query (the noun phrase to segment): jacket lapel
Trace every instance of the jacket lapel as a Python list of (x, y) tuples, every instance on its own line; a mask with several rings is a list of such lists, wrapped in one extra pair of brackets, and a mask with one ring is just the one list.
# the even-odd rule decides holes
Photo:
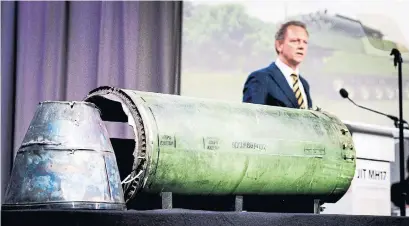
[(306, 80), (300, 75), (300, 80), (304, 88), (304, 89), (308, 103), (308, 108), (311, 108), (312, 106), (312, 102), (309, 90), (309, 85), (308, 85)]
[(276, 82), (278, 86), (283, 92), (293, 105), (294, 107), (298, 108), (298, 104), (296, 100), (295, 95), (293, 92), (292, 88), (289, 85), (286, 79), (282, 73), (279, 69), (275, 64), (274, 62), (267, 68), (272, 72), (270, 75), (275, 82)]

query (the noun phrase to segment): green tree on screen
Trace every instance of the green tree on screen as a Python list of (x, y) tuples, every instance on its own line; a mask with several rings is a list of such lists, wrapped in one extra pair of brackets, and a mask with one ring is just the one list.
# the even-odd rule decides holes
[(272, 24), (267, 24), (256, 18), (250, 17), (246, 12), (243, 6), (236, 4), (225, 4), (213, 6), (205, 5), (195, 5), (186, 1), (184, 9), (184, 15), (183, 44), (185, 59), (189, 61), (189, 66), (198, 67), (204, 69), (210, 65), (214, 69), (225, 70), (227, 65), (236, 66), (236, 70), (243, 70), (253, 62), (268, 55), (274, 55), (274, 42), (275, 26)]

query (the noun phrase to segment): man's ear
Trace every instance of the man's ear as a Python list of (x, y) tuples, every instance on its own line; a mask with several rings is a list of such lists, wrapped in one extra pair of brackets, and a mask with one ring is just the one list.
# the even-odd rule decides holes
[(280, 40), (276, 40), (275, 43), (275, 48), (278, 52), (279, 53), (283, 52), (282, 51), (282, 41)]

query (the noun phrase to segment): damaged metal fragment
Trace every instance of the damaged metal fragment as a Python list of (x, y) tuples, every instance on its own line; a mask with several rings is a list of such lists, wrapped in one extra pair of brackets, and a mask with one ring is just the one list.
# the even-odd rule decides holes
[(100, 113), (93, 103), (86, 102), (47, 101), (39, 104), (15, 158), (10, 180), (6, 192), (3, 208), (10, 209), (42, 208), (51, 209), (115, 209), (122, 210), (126, 208), (116, 160), (110, 140), (104, 124), (100, 117)]
[[(336, 202), (347, 192), (355, 172), (355, 156), (351, 134), (340, 132), (348, 129), (337, 117), (320, 110), (304, 110), (258, 105), (254, 104), (226, 102), (139, 91), (112, 87), (100, 87), (90, 92), (85, 101), (94, 103), (101, 111), (103, 121), (127, 122), (132, 125), (135, 136), (132, 167), (128, 167), (127, 176), (123, 181), (125, 200), (130, 201), (139, 191), (152, 193), (171, 192), (178, 194), (213, 195), (308, 195), (326, 202)], [(349, 144), (353, 148), (343, 149), (343, 143)]]

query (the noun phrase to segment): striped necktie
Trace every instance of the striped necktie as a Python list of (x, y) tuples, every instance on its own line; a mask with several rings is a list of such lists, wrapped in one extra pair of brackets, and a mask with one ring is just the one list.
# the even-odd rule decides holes
[(301, 109), (305, 109), (305, 103), (303, 99), (299, 85), (299, 80), (297, 75), (295, 74), (291, 74), (291, 76), (293, 80), (293, 91), (294, 93), (299, 106)]

